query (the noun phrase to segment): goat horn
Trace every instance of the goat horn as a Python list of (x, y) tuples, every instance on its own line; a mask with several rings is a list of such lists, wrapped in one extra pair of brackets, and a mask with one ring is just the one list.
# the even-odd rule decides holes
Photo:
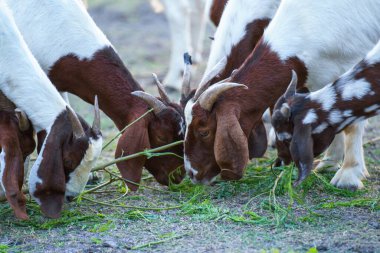
[(185, 53), (184, 56), (184, 65), (185, 63), (184, 69), (182, 87), (182, 97), (187, 98), (191, 91), (191, 85), (190, 87), (191, 81), (191, 73), (190, 66), (192, 65), (192, 61), (191, 56), (187, 53)]
[(292, 97), (296, 94), (296, 90), (298, 81), (297, 73), (293, 70), (292, 71), (292, 78), (288, 87), (284, 95), (285, 99), (288, 99)]
[(85, 136), (85, 133), (81, 123), (75, 112), (68, 106), (66, 106), (66, 108), (70, 122), (72, 126), (73, 134), (75, 139), (77, 139), (81, 138)]
[(97, 95), (95, 95), (94, 106), (94, 118), (92, 126), (92, 130), (94, 131), (96, 135), (100, 135), (101, 133), (100, 129), (101, 125), (100, 124), (100, 112), (99, 108), (98, 99)]
[(171, 103), (170, 99), (168, 95), (165, 90), (164, 85), (159, 81), (158, 76), (154, 73), (152, 73), (152, 75), (154, 79), (158, 89), (159, 94), (162, 100), (169, 104), (170, 103)]
[(159, 113), (166, 108), (166, 105), (161, 101), (155, 97), (145, 92), (141, 91), (135, 91), (131, 93), (133, 95), (140, 98), (146, 102), (149, 106), (153, 108), (155, 114), (157, 114)]
[(198, 87), (194, 96), (194, 97), (195, 102), (208, 87), (209, 86), (209, 82), (221, 72), (227, 63), (227, 57), (223, 57), (209, 72), (204, 75)]
[(245, 89), (248, 89), (248, 87), (242, 84), (229, 82), (224, 82), (226, 83), (221, 83), (215, 84), (208, 88), (199, 98), (199, 103), (201, 107), (207, 111), (211, 111), (212, 108), (214, 104), (220, 95), (224, 92), (232, 88), (237, 87), (241, 87)]
[(25, 112), (18, 108), (15, 109), (16, 117), (18, 118), (19, 124), (19, 128), (21, 131), (25, 131), (29, 129), (30, 125), (29, 121)]

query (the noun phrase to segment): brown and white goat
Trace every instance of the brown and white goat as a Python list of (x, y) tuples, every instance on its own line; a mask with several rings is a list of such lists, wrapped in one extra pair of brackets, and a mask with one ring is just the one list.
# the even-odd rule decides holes
[[(288, 0), (282, 1), (273, 19), (264, 33), (263, 37), (247, 60), (231, 77), (228, 82), (198, 89), (193, 99), (189, 101), (185, 109), (185, 114), (187, 127), (185, 141), (185, 167), (194, 181), (206, 183), (210, 182), (216, 175), (221, 174), (222, 179), (231, 180), (242, 178), (249, 156), (247, 145), (247, 138), (267, 108), (273, 106), (277, 100), (284, 92), (291, 78), (291, 69), (296, 70), (299, 75), (299, 86), (307, 83), (310, 88), (315, 89), (335, 79), (365, 55), (374, 45), (380, 37), (380, 2), (372, 0), (361, 2), (351, 0), (339, 1)], [(361, 144), (362, 125), (353, 127), (355, 133), (347, 137), (356, 144)], [(354, 159), (363, 169), (365, 165), (362, 153), (356, 153)], [(247, 85), (248, 90), (235, 87), (245, 87), (241, 84)], [(353, 164), (344, 163), (347, 167)], [(340, 45), (344, 42), (344, 48)]]
[[(8, 2), (14, 14), (16, 22), (31, 50), (58, 90), (73, 93), (89, 103), (94, 103), (94, 96), (98, 95), (100, 108), (109, 116), (120, 130), (146, 112), (151, 106), (155, 111), (127, 129), (119, 140), (115, 156), (119, 157), (171, 143), (184, 138), (184, 127), (183, 112), (179, 105), (172, 103), (165, 95), (160, 99), (144, 94), (142, 89), (125, 66), (116, 51), (103, 33), (96, 25), (80, 2), (60, 0), (53, 1), (47, 0), (35, 0), (15, 1), (9, 0)], [(139, 184), (141, 178), (143, 166), (162, 184), (168, 185), (171, 177), (175, 183), (180, 182), (185, 174), (183, 167), (183, 160), (173, 156), (150, 158), (140, 157), (127, 161), (118, 163), (117, 165), (123, 177)], [(184, 147), (180, 145), (167, 150), (182, 156)], [(135, 184), (127, 184), (131, 189), (135, 190), (139, 187)]]
[[(296, 93), (297, 78), (295, 72), (291, 83), (286, 92), (278, 101), (275, 107), (272, 122), (279, 140), (281, 140), (299, 169), (299, 177), (295, 184), (299, 184), (309, 175), (313, 165), (313, 158), (324, 152), (331, 143), (337, 133), (344, 131), (348, 135), (352, 134), (351, 124), (365, 119), (380, 114), (380, 41), (373, 50), (369, 52), (366, 58), (360, 62), (334, 82), (317, 91), (306, 94), (300, 94)], [(341, 170), (339, 170), (331, 181), (332, 184), (354, 189), (363, 187), (361, 180), (370, 175), (367, 170), (357, 164), (354, 158), (356, 154), (362, 152), (361, 145), (350, 148), (346, 153), (347, 158)], [(286, 161), (290, 158), (281, 158)], [(357, 143), (361, 144), (361, 138)], [(353, 145), (352, 141), (347, 145)]]
[[(26, 113), (36, 131), (46, 130), (47, 135), (37, 158), (31, 169), (29, 180), (29, 193), (41, 207), (42, 211), (46, 216), (54, 218), (59, 216), (65, 200), (69, 200), (78, 195), (84, 188), (93, 165), (100, 153), (102, 141), (99, 125), (99, 114), (97, 109), (93, 128), (89, 127), (87, 123), (80, 119), (65, 102), (36, 61), (22, 37), (15, 23), (7, 4), (2, 0), (0, 4), (0, 25), (2, 33), (0, 48), (0, 90), (19, 108)], [(3, 183), (13, 185), (14, 183), (4, 182), (3, 176)]]
[(0, 199), (5, 196), (8, 202), (14, 211), (16, 217), (20, 219), (27, 219), (28, 217), (26, 213), (26, 199), (22, 191), (25, 175), (27, 168), (24, 168), (24, 163), (29, 155), (35, 150), (34, 131), (26, 115), (15, 106), (4, 94), (0, 92), (0, 147), (1, 151), (0, 156)]

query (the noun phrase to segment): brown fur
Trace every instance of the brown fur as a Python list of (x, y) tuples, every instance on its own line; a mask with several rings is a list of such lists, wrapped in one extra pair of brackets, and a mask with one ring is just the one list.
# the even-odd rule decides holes
[[(136, 82), (115, 51), (111, 48), (104, 48), (96, 53), (90, 61), (82, 61), (72, 55), (67, 56), (62, 58), (56, 62), (49, 74), (52, 81), (60, 91), (67, 91), (80, 97), (89, 103), (93, 103), (94, 96), (98, 95), (100, 108), (112, 119), (118, 128), (120, 130), (147, 111), (149, 106), (140, 99), (130, 94), (134, 91), (142, 90), (141, 86)], [(153, 148), (183, 139), (183, 135), (179, 134), (182, 113), (179, 107), (173, 104), (167, 104), (168, 108), (158, 115), (151, 114), (146, 117), (137, 124), (129, 128), (122, 136), (119, 141), (115, 155), (117, 157), (128, 155), (142, 151), (148, 148)], [(175, 157), (169, 156), (163, 157), (156, 157), (147, 161), (145, 158), (138, 158), (117, 164), (120, 171), (126, 179), (139, 183), (141, 176), (141, 171), (144, 165), (155, 177), (159, 182), (167, 185), (169, 181), (168, 175), (178, 168), (181, 168), (174, 182), (180, 182), (184, 175), (183, 161)], [(172, 151), (181, 156), (183, 153), (181, 145)], [(137, 189), (136, 185), (128, 184), (131, 189)]]

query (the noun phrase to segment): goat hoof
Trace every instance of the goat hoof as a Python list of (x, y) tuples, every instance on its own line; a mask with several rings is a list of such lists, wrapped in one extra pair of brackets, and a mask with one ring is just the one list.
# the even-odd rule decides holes
[(331, 184), (338, 188), (344, 189), (348, 189), (354, 191), (358, 189), (362, 189), (364, 186), (362, 182), (361, 181), (361, 169), (360, 171), (359, 169), (360, 173), (357, 173), (358, 169), (357, 167), (352, 167), (354, 168), (342, 168), (338, 170), (338, 171), (332, 179)]

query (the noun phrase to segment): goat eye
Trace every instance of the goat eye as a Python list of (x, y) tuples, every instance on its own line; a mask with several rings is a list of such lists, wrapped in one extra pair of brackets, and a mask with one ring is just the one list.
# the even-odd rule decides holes
[(201, 131), (200, 130), (199, 135), (204, 138), (208, 136), (209, 135), (209, 131), (208, 130), (206, 131)]

